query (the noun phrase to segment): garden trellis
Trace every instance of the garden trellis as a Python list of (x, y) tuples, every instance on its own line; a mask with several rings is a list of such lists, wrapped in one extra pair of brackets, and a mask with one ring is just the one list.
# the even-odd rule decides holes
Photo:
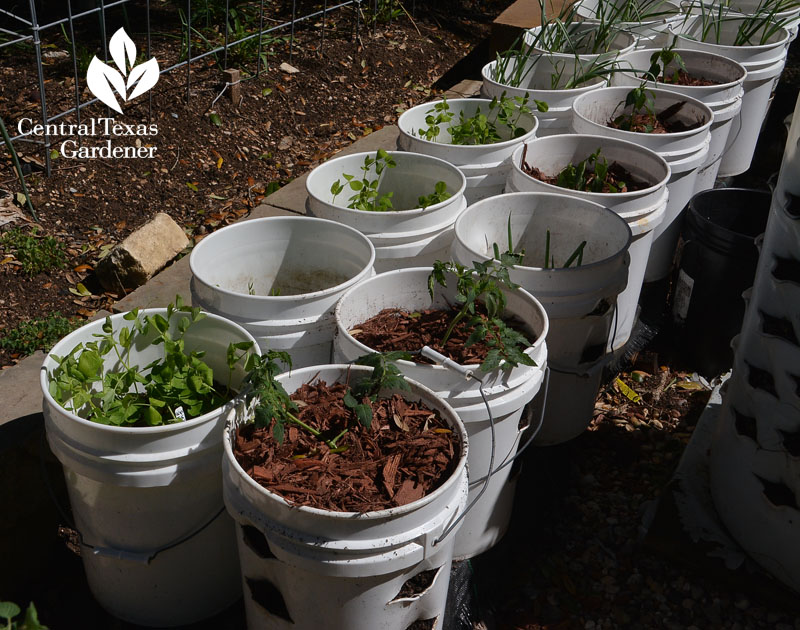
[[(42, 137), (10, 128), (12, 143), (33, 143), (42, 147), (46, 173), (50, 176), (52, 169), (52, 134), (47, 133), (47, 126), (71, 120), (80, 125), (83, 108), (100, 103), (99, 99), (84, 93), (86, 69), (80, 66), (93, 54), (105, 61), (109, 60), (108, 38), (122, 25), (128, 26), (128, 8), (144, 12), (144, 32), (135, 31), (133, 37), (149, 59), (152, 53), (154, 35), (171, 36), (154, 30), (151, 12), (152, 0), (68, 0), (64, 2), (41, 0), (19, 0), (18, 4), (0, 10), (0, 53), (31, 46), (35, 57), (35, 76), (32, 80), (36, 87), (37, 112), (36, 121), (45, 127)], [(345, 0), (341, 2), (323, 0), (312, 5), (296, 0), (291, 0), (290, 18), (283, 17), (289, 13), (288, 2), (284, 11), (278, 11), (269, 0), (177, 0), (166, 5), (181, 21), (180, 36), (172, 35), (177, 49), (177, 61), (162, 63), (158, 75), (179, 71), (185, 72), (185, 96), (187, 103), (192, 96), (192, 63), (214, 56), (223, 70), (231, 67), (233, 54), (247, 46), (255, 62), (255, 70), (248, 75), (258, 78), (265, 69), (268, 44), (288, 40), (289, 62), (297, 50), (295, 36), (298, 25), (308, 25), (317, 42), (316, 53), (321, 54), (325, 45), (327, 20), (336, 13), (344, 16), (356, 42), (364, 28), (377, 27), (379, 20), (390, 21), (405, 11), (396, 0)], [(54, 38), (60, 38), (72, 60), (72, 93), (69, 105), (48, 103), (46, 88), (47, 49)], [(96, 20), (102, 48), (90, 49), (81, 40), (81, 31)], [(217, 24), (222, 32), (222, 42), (211, 41), (198, 29)], [(152, 92), (147, 92), (147, 120), (153, 119)], [(239, 18), (243, 6), (249, 11), (248, 22), (244, 26)], [(416, 2), (411, 2), (409, 11), (414, 15)]]

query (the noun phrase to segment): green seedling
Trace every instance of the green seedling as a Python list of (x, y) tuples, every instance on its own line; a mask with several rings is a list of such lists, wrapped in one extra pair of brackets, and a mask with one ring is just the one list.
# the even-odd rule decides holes
[(63, 269), (67, 261), (66, 248), (62, 242), (51, 236), (38, 236), (38, 228), (33, 228), (30, 233), (18, 228), (12, 228), (0, 236), (0, 247), (8, 251), (13, 251), (16, 259), (20, 262), (23, 272), (30, 276), (56, 269)]
[[(459, 112), (458, 123), (453, 123), (454, 114), (445, 98), (426, 113), (427, 128), (418, 130), (415, 134), (427, 140), (437, 142), (444, 123), (452, 123), (446, 128), (450, 135), (450, 144), (459, 145), (481, 145), (492, 144), (512, 138), (517, 138), (525, 134), (526, 130), (518, 125), (520, 117), (525, 114), (531, 115), (532, 111), (529, 106), (529, 95), (508, 98), (504, 92), (500, 98), (494, 97), (489, 104), (488, 112), (484, 113), (479, 106), (473, 116), (466, 116), (463, 111)], [(548, 108), (546, 103), (534, 99), (537, 110), (545, 113)], [(506, 133), (500, 133), (503, 128)]]
[[(252, 342), (231, 343), (227, 350), (228, 375), (225, 384), (216, 383), (212, 368), (203, 361), (204, 351), (185, 352), (184, 335), (194, 324), (206, 316), (199, 309), (185, 306), (178, 295), (175, 302), (167, 307), (165, 315), (140, 315), (137, 308), (122, 317), (132, 325), (114, 332), (110, 318), (106, 318), (101, 333), (95, 334), (98, 340), (79, 344), (63, 357), (51, 355), (58, 365), (49, 375), (49, 393), (62, 407), (83, 418), (102, 424), (121, 426), (154, 426), (173, 423), (200, 416), (217, 408), (232, 398), (231, 379), (235, 365), (249, 354)], [(147, 336), (153, 345), (163, 345), (163, 357), (143, 367), (131, 364), (130, 351), (142, 336)], [(117, 367), (113, 372), (104, 370), (105, 358), (109, 356), (116, 358)], [(179, 318), (175, 333), (169, 332), (172, 318)]]
[(6, 602), (0, 601), (0, 619), (5, 620), (4, 630), (48, 630), (47, 626), (44, 625), (39, 622), (37, 609), (32, 601), (26, 611), (23, 619), (14, 619), (20, 615), (21, 611), (20, 607), (16, 604), (12, 602)]
[(0, 337), (0, 347), (13, 354), (25, 356), (32, 354), (37, 350), (48, 351), (60, 339), (84, 323), (81, 319), (74, 318), (70, 319), (63, 317), (58, 312), (54, 312), (45, 317), (26, 320), (11, 328), (4, 331)]
[(418, 203), (420, 208), (424, 209), (430, 206), (443, 202), (452, 196), (451, 194), (447, 192), (447, 187), (445, 181), (438, 181), (435, 185), (435, 191), (429, 195), (423, 195), (418, 198)]
[[(574, 262), (578, 268), (581, 266), (583, 258), (583, 251), (588, 241), (583, 240), (568, 258), (566, 262), (564, 263), (563, 268), (569, 268)], [(545, 257), (543, 269), (556, 268), (555, 260), (551, 254), (551, 233), (549, 229), (546, 232)]]
[(464, 344), (468, 347), (482, 340), (490, 349), (479, 369), (487, 373), (498, 368), (507, 371), (518, 365), (535, 365), (534, 361), (523, 351), (531, 344), (524, 335), (511, 328), (502, 319), (507, 299), (501, 287), (513, 289), (519, 287), (510, 280), (508, 264), (493, 260), (483, 263), (475, 261), (471, 269), (457, 263), (436, 261), (428, 278), (428, 291), (433, 298), (436, 285), (446, 287), (447, 275), (455, 275), (457, 294), (455, 300), (461, 305), (440, 341), (440, 345), (444, 346), (458, 323), (465, 320), (471, 333)]
[(556, 185), (565, 188), (587, 192), (602, 192), (607, 188), (610, 192), (615, 193), (623, 191), (626, 187), (625, 182), (619, 181), (615, 183), (610, 180), (609, 173), (610, 166), (607, 160), (601, 156), (601, 150), (599, 147), (594, 153), (576, 164), (569, 164), (557, 174)]
[(655, 111), (655, 97), (654, 93), (646, 88), (646, 81), (642, 83), (628, 92), (626, 96), (625, 101), (619, 104), (625, 108), (630, 107), (630, 111), (622, 114), (613, 119), (614, 124), (617, 128), (629, 131), (634, 131), (636, 117), (644, 114), (644, 118), (639, 120), (643, 126), (642, 132), (649, 133), (653, 131), (658, 121)]
[(493, 243), (492, 247), (494, 259), (500, 262), (500, 264), (509, 267), (522, 264), (525, 254), (524, 248), (518, 252), (514, 251), (511, 223), (511, 214), (509, 214), (507, 221), (507, 249), (501, 253), (497, 243)]

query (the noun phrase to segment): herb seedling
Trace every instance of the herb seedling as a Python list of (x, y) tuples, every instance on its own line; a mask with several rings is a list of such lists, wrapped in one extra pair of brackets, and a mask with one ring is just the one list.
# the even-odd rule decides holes
[[(568, 268), (575, 262), (577, 267), (581, 266), (583, 258), (583, 251), (588, 241), (583, 240), (568, 258), (562, 268)], [(551, 254), (551, 234), (549, 228), (546, 232), (545, 257), (543, 269), (556, 268), (555, 260)]]
[(522, 264), (525, 254), (525, 250), (523, 249), (518, 252), (514, 252), (511, 224), (511, 214), (509, 214), (507, 221), (507, 248), (504, 252), (500, 253), (498, 244), (493, 242), (493, 258), (508, 267)]
[(621, 181), (612, 182), (609, 176), (610, 165), (606, 159), (601, 156), (601, 150), (599, 147), (595, 152), (576, 164), (569, 164), (557, 174), (556, 185), (565, 188), (587, 192), (603, 192), (606, 188), (613, 193), (624, 191), (626, 187), (625, 182)]
[[(450, 144), (459, 145), (481, 145), (492, 144), (512, 138), (517, 138), (525, 134), (527, 130), (517, 125), (522, 115), (531, 115), (532, 111), (529, 105), (529, 95), (508, 98), (504, 92), (500, 98), (494, 97), (489, 104), (488, 112), (484, 113), (479, 106), (473, 116), (466, 116), (463, 111), (459, 112), (458, 123), (452, 123), (454, 116), (445, 98), (426, 113), (426, 123), (429, 127), (416, 131), (420, 138), (436, 142), (444, 123), (451, 122), (447, 129), (450, 135)], [(537, 110), (545, 113), (549, 108), (546, 103), (534, 99)], [(506, 129), (503, 134), (500, 129)]]
[[(140, 316), (137, 308), (127, 313), (122, 318), (131, 323), (131, 327), (122, 327), (115, 334), (110, 318), (106, 318), (101, 333), (95, 334), (98, 340), (79, 344), (63, 357), (51, 356), (58, 364), (50, 375), (49, 393), (62, 407), (83, 418), (102, 424), (121, 426), (154, 426), (177, 422), (202, 415), (222, 405), (232, 397), (231, 378), (234, 367), (250, 350), (252, 342), (231, 343), (227, 350), (228, 377), (224, 385), (215, 383), (212, 368), (202, 360), (204, 352), (196, 351), (186, 354), (183, 337), (193, 324), (205, 317), (199, 308), (186, 307), (178, 295), (175, 305), (169, 304), (165, 317), (160, 314)], [(139, 337), (152, 335), (152, 345), (163, 345), (163, 357), (143, 367), (131, 364), (130, 352)], [(119, 368), (112, 372), (104, 371), (105, 358), (109, 355), (116, 357)], [(170, 332), (170, 320), (179, 317), (175, 333)]]
[(14, 620), (21, 612), (20, 606), (12, 602), (0, 601), (0, 619), (5, 620), (5, 624), (3, 627), (7, 630), (48, 630), (47, 626), (44, 625), (39, 622), (37, 609), (32, 601), (26, 611), (23, 619)]
[[(344, 185), (339, 178), (332, 185), (330, 191), (332, 195), (331, 203), (335, 203), (336, 198), (347, 186), (356, 193), (349, 198), (348, 208), (365, 211), (382, 212), (394, 210), (392, 202), (393, 190), (379, 195), (378, 191), (384, 171), (388, 168), (396, 168), (396, 161), (384, 149), (378, 149), (375, 158), (366, 155), (363, 165), (359, 168), (363, 173), (361, 179), (356, 179), (354, 175), (346, 174), (341, 175), (345, 180)], [(446, 190), (446, 182), (440, 181), (435, 184), (435, 189), (433, 193), (419, 197), (419, 204), (422, 209), (445, 200), (451, 196)], [(374, 179), (370, 178), (374, 174)]]
[(457, 300), (461, 305), (440, 342), (443, 347), (458, 323), (465, 319), (471, 332), (464, 344), (468, 347), (482, 340), (489, 348), (489, 352), (479, 368), (486, 373), (498, 368), (509, 370), (520, 364), (535, 365), (534, 361), (523, 351), (531, 345), (524, 335), (511, 328), (501, 318), (506, 306), (506, 297), (502, 290), (502, 286), (513, 289), (519, 287), (510, 280), (508, 264), (493, 260), (483, 263), (475, 261), (470, 269), (457, 263), (436, 261), (428, 278), (428, 289), (432, 298), (437, 284), (446, 288), (447, 274), (456, 275)]
[(629, 113), (623, 113), (612, 120), (615, 126), (621, 130), (649, 133), (653, 131), (658, 121), (655, 111), (655, 97), (652, 91), (646, 88), (646, 82), (642, 82), (639, 86), (632, 89), (627, 93), (625, 101), (619, 104), (626, 108), (631, 108)]
[[(670, 83), (679, 83), (681, 71), (689, 73), (679, 53), (675, 49), (677, 42), (677, 37), (675, 37), (671, 45), (653, 53), (650, 59), (650, 67), (646, 73), (646, 77), (655, 82)], [(669, 66), (674, 63), (677, 66), (671, 76), (667, 74)]]

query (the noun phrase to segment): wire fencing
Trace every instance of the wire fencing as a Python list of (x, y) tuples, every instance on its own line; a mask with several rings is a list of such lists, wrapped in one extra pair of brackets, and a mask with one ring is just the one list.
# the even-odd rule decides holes
[[(246, 78), (258, 78), (267, 68), (276, 46), (288, 47), (289, 63), (297, 52), (296, 34), (302, 28), (316, 54), (322, 53), (332, 32), (345, 32), (356, 42), (363, 30), (416, 11), (416, 1), (408, 9), (396, 0), (358, 0), (305, 2), (301, 0), (66, 0), (17, 0), (17, 4), (0, 10), (0, 54), (29, 60), (31, 80), (35, 85), (25, 106), (43, 127), (36, 135), (31, 129), (11, 136), (12, 143), (32, 143), (39, 145), (44, 154), (44, 169), (49, 176), (52, 169), (52, 125), (68, 120), (80, 126), (83, 109), (101, 102), (86, 87), (87, 70), (93, 57), (109, 62), (109, 36), (121, 27), (140, 43), (144, 37), (144, 52), (136, 58), (151, 59), (155, 52), (161, 61), (171, 58), (172, 63), (159, 64), (159, 76), (185, 70), (185, 100), (192, 99), (193, 64), (212, 57), (221, 71), (233, 67), (244, 69)], [(71, 78), (58, 84), (72, 89), (69, 97), (62, 93), (55, 97), (46, 73), (54, 61), (71, 62)], [(153, 96), (150, 90), (146, 107), (148, 120), (153, 117)]]

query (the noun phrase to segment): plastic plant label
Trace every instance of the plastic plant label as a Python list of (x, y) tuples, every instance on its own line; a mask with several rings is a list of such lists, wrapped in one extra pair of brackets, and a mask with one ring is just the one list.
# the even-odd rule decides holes
[(675, 294), (673, 305), (673, 317), (676, 322), (680, 323), (684, 323), (687, 317), (694, 285), (694, 279), (689, 276), (683, 269), (681, 269), (676, 283)]
[(186, 421), (187, 418), (184, 410), (183, 407), (177, 407), (174, 411), (175, 417), (182, 421)]

